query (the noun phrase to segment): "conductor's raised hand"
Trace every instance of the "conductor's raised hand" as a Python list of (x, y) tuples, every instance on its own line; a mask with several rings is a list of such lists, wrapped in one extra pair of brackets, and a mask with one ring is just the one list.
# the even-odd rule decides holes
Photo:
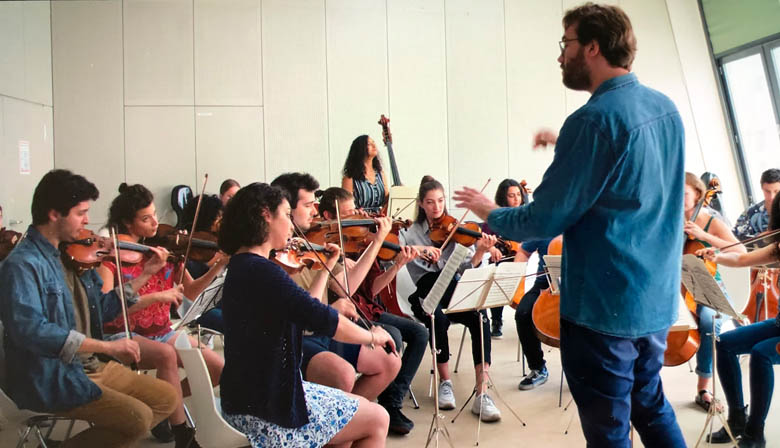
[(462, 189), (455, 192), (453, 198), (456, 202), (456, 206), (460, 208), (465, 208), (470, 210), (481, 219), (486, 220), (491, 211), (499, 208), (497, 204), (478, 190), (468, 187), (463, 187)]
[(534, 134), (533, 141), (533, 148), (535, 149), (543, 146), (545, 147), (548, 145), (555, 145), (557, 141), (557, 136), (552, 130), (546, 129), (540, 129)]

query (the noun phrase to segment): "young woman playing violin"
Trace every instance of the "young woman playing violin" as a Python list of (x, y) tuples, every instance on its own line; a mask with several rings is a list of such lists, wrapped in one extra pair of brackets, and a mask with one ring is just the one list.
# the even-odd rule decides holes
[[(324, 335), (310, 335), (304, 337), (302, 343), (303, 352), (301, 370), (304, 380), (336, 388), (362, 396), (373, 402), (396, 377), (401, 366), (401, 360), (396, 353), (388, 353), (383, 350), (372, 350), (357, 344), (340, 342)], [(371, 237), (372, 240), (356, 262), (346, 259), (344, 264), (327, 265), (335, 277), (330, 279), (328, 269), (316, 270), (305, 268), (290, 277), (300, 286), (324, 304), (328, 304), (328, 289), (338, 297), (329, 304), (347, 318), (357, 320), (361, 318), (355, 307), (344, 291), (354, 292), (364, 280), (369, 272), (381, 245), (390, 230), (391, 223), (389, 218), (377, 218), (372, 221), (377, 227), (377, 233)], [(307, 173), (286, 173), (277, 177), (271, 185), (281, 187), (290, 202), (292, 223), (299, 230), (305, 232), (312, 228), (312, 222), (317, 213), (315, 206), (315, 192), (319, 187), (319, 182)], [(330, 252), (341, 250), (336, 244), (325, 244), (325, 249)], [(348, 288), (343, 283), (345, 267)], [(362, 374), (359, 379), (355, 379), (356, 371)], [(381, 327), (375, 331), (385, 331)]]
[[(401, 412), (404, 399), (425, 353), (428, 340), (428, 331), (423, 325), (408, 318), (391, 314), (379, 298), (380, 292), (389, 285), (402, 267), (419, 255), (414, 247), (403, 246), (389, 266), (384, 270), (376, 259), (370, 271), (363, 282), (357, 287), (353, 297), (356, 301), (356, 305), (371, 321), (383, 326), (393, 337), (397, 347), (404, 347), (401, 368), (393, 381), (378, 397), (378, 403), (384, 407), (390, 416), (390, 431), (400, 434), (409, 433), (415, 424)], [(340, 216), (348, 216), (355, 213), (354, 197), (347, 191), (338, 187), (332, 187), (324, 191), (320, 199), (319, 212), (324, 219), (336, 219), (336, 201), (339, 205)]]
[(342, 188), (353, 194), (356, 207), (372, 214), (376, 214), (380, 212), (386, 203), (389, 195), (388, 180), (381, 163), (375, 142), (368, 135), (361, 135), (353, 141), (342, 171)]
[[(524, 204), (523, 198), (526, 197), (523, 186), (514, 179), (506, 178), (498, 185), (495, 196), (495, 202), (501, 207), (516, 207)], [(503, 321), (503, 306), (491, 308), (490, 312), (491, 316), (491, 338), (501, 338), (503, 335), (502, 331)], [(497, 262), (506, 256), (495, 245), (489, 249), (491, 262)], [(494, 235), (495, 233), (490, 229), (488, 224), (485, 222), (481, 225), (483, 233)]]
[[(685, 173), (684, 200), (684, 214), (685, 218), (684, 231), (687, 236), (707, 247), (723, 247), (738, 241), (726, 224), (716, 219), (703, 208), (698, 206), (705, 195), (706, 188), (701, 180), (695, 175), (691, 173)], [(708, 307), (697, 305), (696, 312), (698, 319), (698, 328), (701, 338), (701, 343), (696, 355), (697, 364), (696, 371), (698, 378), (695, 402), (704, 409), (708, 409), (712, 399), (710, 390), (712, 373), (712, 349), (710, 332), (720, 333), (721, 320), (715, 318), (715, 311)], [(728, 297), (718, 271), (714, 276), (724, 293)], [(744, 246), (736, 246), (731, 250), (744, 252)], [(695, 217), (696, 209), (701, 209)]]
[[(225, 370), (221, 382), (222, 409), (228, 422), (247, 436), (253, 447), (320, 447), (327, 444), (372, 447), (385, 447), (388, 424), (387, 414), (381, 407), (361, 397), (328, 387), (302, 380), (300, 371), (302, 330), (307, 330), (348, 343), (363, 344), (370, 350), (384, 352), (380, 347), (387, 346), (393, 352), (395, 346), (389, 334), (379, 328), (363, 329), (295, 284), (279, 266), (270, 260), (272, 249), (282, 249), (293, 232), (291, 207), (282, 190), (260, 183), (253, 183), (240, 190), (228, 204), (220, 231), (219, 242), (221, 249), (232, 255), (225, 281), (224, 316), (226, 323)], [(338, 248), (332, 248), (326, 263), (332, 267), (339, 257)]]
[[(765, 447), (764, 426), (771, 402), (774, 386), (774, 374), (773, 365), (780, 364), (780, 355), (775, 348), (780, 341), (780, 314), (774, 319), (769, 319), (729, 331), (721, 335), (717, 344), (717, 366), (720, 380), (728, 405), (728, 423), (735, 438), (741, 436), (739, 447)], [(780, 237), (777, 235), (770, 237), (771, 243), (764, 247), (750, 252), (721, 252), (712, 247), (699, 250), (697, 254), (710, 261), (727, 266), (738, 267), (757, 266), (780, 262)], [(750, 413), (748, 417), (742, 389), (742, 375), (738, 357), (743, 354), (750, 354)], [(769, 230), (780, 230), (780, 195), (776, 195), (771, 204)], [(729, 443), (730, 439), (724, 428), (712, 435), (710, 443)]]
[[(134, 340), (138, 342), (141, 350), (140, 368), (157, 369), (157, 377), (172, 384), (180, 397), (189, 395), (188, 386), (180, 384), (178, 369), (181, 363), (173, 346), (174, 341), (170, 318), (171, 300), (157, 303), (140, 310), (129, 309), (129, 325)], [(152, 193), (142, 185), (128, 185), (123, 183), (119, 188), (120, 193), (113, 201), (109, 210), (108, 226), (116, 228), (118, 233), (129, 236), (133, 242), (140, 242), (157, 234), (158, 222)], [(198, 296), (203, 290), (224, 267), (226, 259), (212, 267), (207, 274), (195, 280), (185, 272), (183, 285), (174, 286), (179, 267), (168, 261), (139, 291), (140, 294), (165, 291), (178, 293), (177, 300), (172, 302), (177, 306), (181, 301), (181, 294), (193, 298)], [(186, 427), (184, 410), (181, 402), (169, 419), (177, 447), (186, 448), (199, 446), (193, 437), (193, 431)], [(218, 384), (224, 362), (221, 356), (205, 347), (202, 352), (214, 385)], [(97, 270), (102, 279), (104, 292), (113, 289), (116, 283), (117, 267), (113, 262), (106, 261)], [(105, 339), (124, 338), (123, 321), (120, 317), (104, 324)], [(121, 274), (125, 280), (135, 278), (143, 271), (145, 262), (134, 265), (121, 267)], [(170, 439), (170, 433), (162, 423), (152, 432), (162, 440)], [(163, 249), (166, 259), (168, 252)]]
[[(409, 298), (415, 316), (429, 327), (431, 318), (422, 310), (421, 301), (426, 297), (455, 247), (454, 241), (442, 250), (434, 246), (430, 236), (430, 231), (438, 219), (446, 215), (445, 194), (442, 184), (429, 176), (424, 176), (421, 182), (418, 194), (418, 215), (414, 225), (400, 233), (402, 244), (415, 246), (419, 251), (427, 253), (430, 263), (419, 258), (406, 265), (410, 275), (418, 288)], [(477, 396), (471, 411), (478, 416), (481, 402), (483, 421), (496, 421), (500, 419), (500, 413), (487, 393), (487, 385), (485, 375), (490, 365), (491, 337), (484, 337), (484, 347), (480, 346), (479, 325), (483, 326), (484, 334), (489, 334), (487, 313), (472, 311), (445, 315), (441, 310), (448, 306), (455, 284), (454, 280), (435, 312), (435, 328), (428, 330), (436, 332), (437, 367), (441, 380), (439, 386), (439, 408), (444, 409), (454, 409), (456, 405), (448, 367), (449, 351), (447, 332), (451, 322), (462, 323), (469, 329), (472, 340), (472, 355), (475, 367)], [(472, 256), (464, 261), (459, 270), (480, 266), (483, 257), (497, 241), (495, 236), (484, 234), (470, 249)], [(483, 349), (485, 362), (481, 362)]]

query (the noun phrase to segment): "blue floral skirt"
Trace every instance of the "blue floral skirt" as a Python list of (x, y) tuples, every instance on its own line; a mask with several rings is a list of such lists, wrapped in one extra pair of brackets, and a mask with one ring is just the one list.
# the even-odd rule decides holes
[(340, 431), (346, 426), (358, 410), (358, 400), (347, 396), (343, 391), (313, 383), (302, 381), (305, 394), (309, 423), (297, 428), (286, 428), (252, 415), (240, 414), (223, 414), (226, 421), (239, 431), (245, 434), (254, 448), (266, 447), (317, 448), (324, 446)]

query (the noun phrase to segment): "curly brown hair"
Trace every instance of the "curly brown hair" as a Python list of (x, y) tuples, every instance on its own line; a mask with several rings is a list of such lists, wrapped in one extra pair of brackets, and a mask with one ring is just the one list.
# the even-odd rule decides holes
[(563, 19), (564, 28), (575, 26), (577, 31), (577, 41), (584, 45), (595, 40), (599, 45), (600, 51), (612, 67), (618, 67), (630, 70), (637, 50), (636, 40), (630, 20), (625, 12), (617, 6), (601, 5), (590, 2), (567, 11)]
[(247, 247), (259, 245), (265, 242), (268, 236), (268, 224), (263, 216), (263, 211), (268, 211), (272, 214), (276, 213), (278, 208), (286, 198), (284, 191), (280, 188), (263, 183), (256, 182), (241, 188), (229, 202), (224, 210), (223, 216), (218, 237), (218, 245), (225, 252), (231, 255), (235, 254), (241, 247)]

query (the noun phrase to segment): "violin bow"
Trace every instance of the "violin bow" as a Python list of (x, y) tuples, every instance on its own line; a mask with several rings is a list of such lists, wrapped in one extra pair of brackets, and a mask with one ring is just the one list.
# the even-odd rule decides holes
[[(466, 210), (462, 216), (457, 222), (456, 224), (450, 232), (447, 238), (441, 246), (440, 249), (443, 251), (452, 238), (456, 232), (458, 228), (469, 212), (470, 210), (466, 209)], [(491, 182), (491, 178), (488, 179), (480, 191), (480, 193), (483, 193), (488, 184)]]
[[(129, 327), (129, 317), (125, 300), (123, 278), (120, 258), (119, 253), (119, 244), (115, 227), (110, 227), (110, 233), (114, 247), (114, 256), (117, 269), (118, 287), (124, 326), (125, 336), (128, 340), (132, 339)], [(133, 370), (140, 372), (136, 363), (132, 362), (130, 368)]]
[(749, 244), (753, 242), (759, 241), (778, 234), (780, 233), (780, 229), (776, 229), (765, 234), (757, 236), (722, 247), (717, 249), (718, 251), (722, 251), (741, 244)]
[(185, 276), (186, 270), (186, 263), (188, 259), (190, 252), (192, 244), (192, 236), (195, 231), (198, 219), (202, 201), (207, 183), (208, 179), (208, 173), (205, 173), (204, 177), (204, 181), (198, 199), (189, 237), (187, 240), (187, 245), (184, 258), (182, 265), (182, 269), (180, 274), (178, 284), (182, 284)]
[[(356, 304), (354, 299), (338, 279), (331, 269), (326, 265), (326, 261), (318, 251), (314, 250), (314, 246), (308, 239), (305, 234), (295, 222), (292, 222), (296, 234), (302, 239), (309, 250), (313, 252), (318, 259), (320, 263), (334, 282), (345, 296), (355, 304), (356, 313), (357, 313), (360, 320), (369, 330), (373, 326), (368, 318)], [(344, 264), (345, 277), (346, 279), (346, 261)]]

